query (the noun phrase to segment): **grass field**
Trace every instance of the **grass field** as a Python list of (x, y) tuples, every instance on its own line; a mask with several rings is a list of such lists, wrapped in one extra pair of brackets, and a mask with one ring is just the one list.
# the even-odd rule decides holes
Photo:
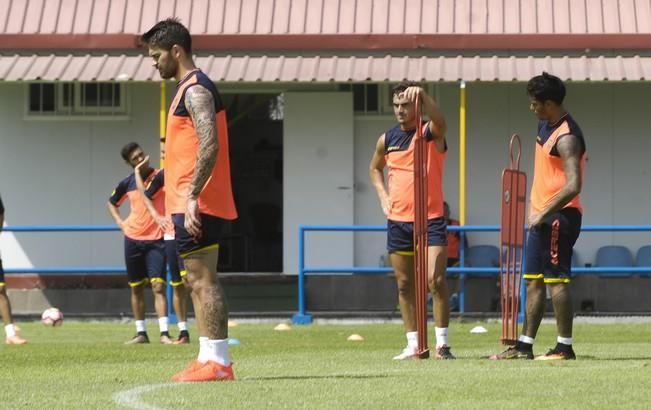
[[(117, 408), (167, 409), (234, 408), (264, 409), (271, 408), (402, 408), (649, 408), (651, 401), (651, 325), (647, 323), (605, 324), (576, 324), (575, 347), (579, 360), (563, 362), (542, 362), (526, 361), (490, 362), (483, 357), (502, 349), (497, 341), (500, 329), (498, 323), (452, 323), (451, 344), (459, 360), (442, 362), (432, 360), (395, 362), (390, 359), (404, 346), (402, 326), (395, 324), (338, 325), (312, 325), (281, 332), (273, 330), (274, 324), (243, 324), (231, 330), (231, 336), (239, 339), (242, 344), (231, 349), (238, 381), (231, 383), (182, 384), (170, 382), (170, 376), (194, 358), (197, 350), (196, 342), (188, 346), (163, 346), (159, 344), (126, 346), (121, 343), (132, 335), (134, 325), (112, 322), (79, 322), (69, 320), (60, 328), (47, 328), (39, 323), (20, 323), (23, 333), (29, 340), (28, 346), (0, 346), (0, 408), (68, 409)], [(543, 324), (535, 349), (538, 355), (554, 344), (554, 325)], [(470, 334), (468, 330), (479, 324), (490, 330), (485, 334)], [(362, 334), (366, 340), (362, 342), (345, 341), (351, 333)], [(157, 335), (154, 322), (148, 324), (150, 336)]]

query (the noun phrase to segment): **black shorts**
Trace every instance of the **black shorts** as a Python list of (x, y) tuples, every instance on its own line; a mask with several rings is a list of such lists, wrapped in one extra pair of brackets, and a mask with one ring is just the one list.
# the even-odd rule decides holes
[(197, 242), (184, 227), (185, 214), (172, 214), (172, 220), (175, 230), (175, 240), (177, 245), (177, 249), (182, 259), (193, 253), (213, 249), (218, 249), (222, 231), (226, 220), (204, 213), (200, 214), (202, 235)]
[[(388, 220), (387, 227), (387, 249), (389, 253), (396, 253), (413, 254), (414, 250), (413, 231), (413, 222), (401, 222)], [(442, 217), (428, 220), (428, 246), (447, 246), (447, 227), (445, 219)]]
[(134, 240), (125, 236), (124, 244), (125, 260), (129, 284), (132, 287), (143, 285), (149, 281), (153, 283), (157, 282), (161, 283), (165, 283), (165, 246), (162, 239), (156, 240)]
[(183, 262), (178, 252), (176, 243), (174, 239), (164, 240), (166, 257), (168, 269), (170, 273), (170, 284), (173, 286), (178, 286), (183, 284), (182, 278), (185, 274)]
[(526, 246), (526, 258), (524, 279), (531, 280), (542, 280), (546, 283), (569, 283), (570, 281), (573, 247), (579, 236), (581, 228), (582, 216), (577, 208), (565, 208), (549, 217), (540, 225), (529, 231)]
[(5, 284), (4, 271), (2, 263), (2, 259), (0, 259), (0, 286), (4, 286)]

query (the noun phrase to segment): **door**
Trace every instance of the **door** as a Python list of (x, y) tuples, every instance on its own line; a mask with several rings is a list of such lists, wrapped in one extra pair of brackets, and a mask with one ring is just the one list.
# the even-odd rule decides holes
[[(353, 183), (354, 133), (352, 94), (339, 92), (292, 92), (285, 94), (283, 155), (284, 164), (283, 171), (284, 177), (283, 190), (284, 272), (294, 274), (298, 273), (298, 226), (303, 224), (352, 225), (354, 220)], [(352, 266), (354, 251), (352, 232), (309, 232), (306, 237), (306, 266)]]

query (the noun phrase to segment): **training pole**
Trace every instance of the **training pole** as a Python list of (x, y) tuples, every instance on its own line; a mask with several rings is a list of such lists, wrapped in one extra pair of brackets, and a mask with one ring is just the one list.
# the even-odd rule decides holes
[[(502, 177), (502, 195), (500, 240), (501, 246), (500, 281), (502, 328), (501, 342), (506, 345), (515, 345), (517, 341), (518, 317), (523, 260), (526, 193), (526, 174), (519, 170), (521, 147), (520, 137), (516, 134), (512, 134), (509, 145), (509, 167), (503, 170)], [(514, 158), (514, 146), (517, 142), (517, 157)]]
[(422, 110), (422, 98), (418, 97), (415, 104), (416, 118), (416, 130), (414, 138), (414, 201), (415, 207), (414, 214), (414, 248), (416, 315), (418, 340), (417, 357), (423, 359), (430, 357), (427, 341), (427, 324), (428, 312), (427, 305), (428, 283), (428, 259), (427, 216), (428, 212), (427, 201), (427, 151), (426, 142), (423, 137)]

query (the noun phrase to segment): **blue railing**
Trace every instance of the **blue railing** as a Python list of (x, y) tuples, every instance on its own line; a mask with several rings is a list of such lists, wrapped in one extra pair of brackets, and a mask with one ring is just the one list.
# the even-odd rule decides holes
[[(98, 267), (94, 266), (86, 267), (73, 267), (69, 266), (57, 267), (47, 266), (49, 267), (19, 268), (5, 267), (5, 273), (28, 273), (53, 274), (66, 273), (76, 275), (82, 274), (95, 275), (110, 273), (119, 273), (123, 274), (127, 272), (124, 266), (108, 267)], [(121, 231), (117, 225), (15, 225), (3, 227), (3, 231), (12, 232), (108, 232)]]
[[(305, 277), (323, 275), (336, 276), (340, 275), (345, 276), (353, 274), (378, 274), (394, 272), (392, 268), (388, 267), (305, 267), (305, 250), (306, 232), (311, 231), (331, 232), (336, 231), (352, 232), (365, 231), (386, 232), (386, 225), (300, 225), (299, 230), (298, 302), (298, 312), (293, 315), (293, 323), (298, 324), (309, 324), (312, 320), (311, 315), (307, 314), (305, 292)], [(459, 273), (459, 314), (465, 313), (465, 282), (467, 273), (477, 276), (494, 276), (499, 274), (500, 269), (496, 267), (471, 267), (465, 266), (465, 248), (460, 245), (459, 266), (447, 268), (447, 274)], [(577, 274), (624, 273), (651, 273), (651, 267), (644, 267), (631, 266), (627, 267), (572, 267), (572, 273)], [(651, 225), (590, 225), (582, 227), (582, 232), (634, 232), (651, 231)], [(447, 230), (460, 232), (460, 244), (465, 243), (465, 232), (499, 232), (500, 228), (498, 225), (468, 225), (462, 226), (450, 225)], [(524, 300), (524, 291), (522, 295)]]
[[(5, 273), (14, 273), (27, 274), (31, 273), (46, 274), (93, 275), (98, 275), (110, 273), (126, 274), (126, 268), (123, 266), (106, 267), (88, 266), (75, 267), (67, 266), (57, 267), (48, 266), (44, 267), (20, 268), (5, 267)], [(28, 233), (39, 232), (112, 232), (121, 231), (117, 225), (15, 225), (3, 227), (3, 231)], [(168, 315), (170, 323), (176, 323), (176, 317), (173, 310), (172, 303), (172, 290), (168, 271), (168, 284), (167, 288), (168, 310)]]

